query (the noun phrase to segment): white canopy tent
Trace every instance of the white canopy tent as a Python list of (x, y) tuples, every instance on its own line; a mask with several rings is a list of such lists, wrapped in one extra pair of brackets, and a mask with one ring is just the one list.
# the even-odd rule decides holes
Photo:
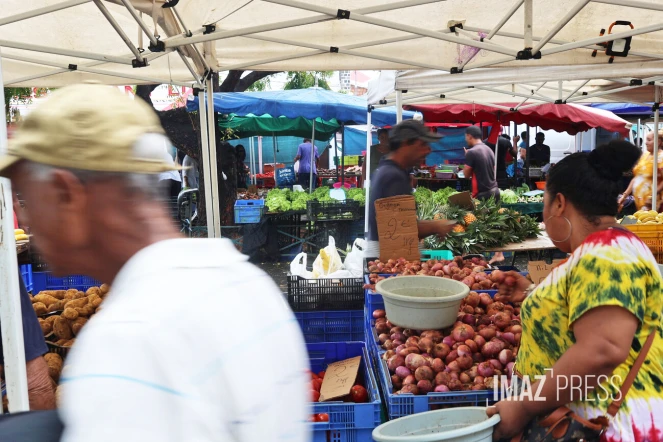
[[(663, 59), (663, 5), (657, 0), (558, 0), (552, 4), (545, 0), (492, 0), (487, 8), (486, 0), (394, 0), (387, 3), (376, 0), (227, 0), (73, 0), (4, 0), (0, 16), (0, 44), (2, 59), (0, 82), (7, 86), (55, 87), (91, 80), (113, 85), (159, 83), (198, 87), (201, 103), (208, 97), (206, 112), (199, 112), (202, 128), (203, 162), (207, 202), (212, 204), (207, 216), (210, 236), (220, 236), (213, 110), (211, 85), (208, 72), (237, 69), (260, 70), (426, 69), (461, 72), (448, 78), (461, 78), (480, 68), (504, 69), (585, 65), (598, 73), (638, 62), (649, 80)], [(0, 308), (10, 411), (19, 411), (28, 409), (24, 367), (15, 250), (6, 203), (0, 206), (4, 239), (0, 245), (0, 268), (7, 271), (0, 284)], [(606, 55), (590, 56), (598, 43), (631, 38), (629, 57), (616, 57), (610, 66)], [(599, 31), (617, 20), (630, 21), (635, 28), (620, 26), (613, 34), (597, 37)], [(7, 203), (11, 197), (9, 181), (2, 180), (3, 200)], [(6, 148), (6, 128), (0, 124), (0, 148)], [(623, 70), (625, 77), (637, 75), (630, 67)], [(570, 76), (570, 80), (587, 81)]]

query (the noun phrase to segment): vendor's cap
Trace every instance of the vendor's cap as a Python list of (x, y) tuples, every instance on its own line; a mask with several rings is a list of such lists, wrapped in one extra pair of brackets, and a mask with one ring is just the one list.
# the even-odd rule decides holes
[(434, 142), (439, 141), (442, 137), (442, 135), (429, 131), (421, 121), (411, 120), (405, 120), (392, 128), (390, 132), (390, 141), (401, 142), (410, 140), (419, 139), (428, 142)]
[(114, 87), (92, 84), (79, 84), (59, 89), (52, 93), (46, 101), (35, 108), (24, 120), (9, 143), (7, 154), (0, 158), (0, 174), (6, 174), (9, 167), (20, 160), (27, 160), (56, 167), (105, 172), (161, 173), (176, 168), (172, 162), (168, 163), (163, 157), (154, 154), (155, 150), (163, 148), (168, 142), (154, 109), (141, 99), (132, 99)]

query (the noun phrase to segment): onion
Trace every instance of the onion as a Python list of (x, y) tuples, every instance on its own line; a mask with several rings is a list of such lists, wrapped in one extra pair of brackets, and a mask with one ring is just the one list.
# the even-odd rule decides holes
[(377, 309), (373, 311), (373, 318), (376, 319), (382, 318), (386, 317), (386, 313), (385, 310), (381, 309)]
[(411, 346), (418, 347), (419, 340), (420, 338), (416, 336), (409, 336), (405, 342), (408, 346)]
[(474, 380), (478, 374), (477, 367), (477, 365), (473, 365), (470, 369), (466, 371), (467, 375), (471, 378), (470, 379)]
[(496, 330), (493, 328), (484, 328), (478, 332), (481, 337), (488, 341), (492, 339), (496, 336)]
[(499, 360), (501, 364), (506, 366), (507, 365), (511, 362), (513, 361), (513, 353), (512, 351), (508, 349), (503, 349), (499, 354)]
[[(472, 306), (466, 305), (463, 307), (462, 307), (461, 311), (466, 314), (473, 315), (474, 313), (474, 309)], [(464, 319), (468, 315), (464, 315), (462, 321), (467, 323)], [(474, 325), (474, 317), (473, 320), (468, 324), (473, 325)]]
[(485, 314), (485, 310), (483, 308), (479, 307), (475, 307), (474, 315), (483, 315)]
[(401, 333), (403, 332), (403, 328), (401, 327), (392, 327), (389, 331), (389, 333), (390, 335), (396, 333)]
[(416, 336), (416, 332), (414, 330), (410, 329), (404, 329), (403, 332), (404, 335), (408, 337), (415, 336)]
[(435, 272), (439, 270), (443, 270), (444, 265), (440, 263), (438, 263), (434, 265), (429, 269), (434, 272)]
[(477, 343), (473, 340), (471, 339), (469, 339), (464, 342), (465, 346), (469, 347), (470, 351), (473, 353), (477, 352), (478, 351), (478, 347)]
[(456, 350), (452, 350), (446, 357), (445, 360), (445, 362), (447, 365), (451, 362), (456, 360), (458, 356), (457, 352)]
[[(436, 272), (435, 270), (434, 276), (438, 277), (442, 277), (445, 276), (444, 272), (441, 270), (437, 270)], [(432, 271), (431, 272), (432, 274)]]
[(387, 365), (390, 372), (390, 373), (394, 374), (397, 367), (403, 366), (405, 362), (405, 358), (399, 355), (394, 355), (396, 356), (393, 356), (387, 360)]
[(426, 353), (430, 353), (432, 350), (434, 345), (432, 340), (429, 338), (421, 338), (419, 341), (418, 346), (421, 351)]
[(474, 362), (477, 363), (484, 362), (485, 360), (484, 356), (480, 353), (474, 353), (472, 356)]
[(477, 367), (477, 369), (478, 375), (485, 378), (490, 377), (494, 375), (494, 367), (489, 363), (491, 362), (481, 362)]
[(462, 390), (462, 383), (459, 381), (461, 380), (453, 379), (448, 383), (449, 390), (456, 391)]
[(495, 377), (487, 377), (484, 382), (486, 389), (494, 389), (497, 385), (498, 387), (498, 383)]
[(395, 374), (391, 376), (391, 379), (393, 387), (399, 389), (402, 387), (402, 379), (396, 375)]
[(439, 384), (435, 387), (434, 392), (439, 393), (449, 392), (451, 390), (446, 385), (442, 384)]
[(465, 299), (465, 304), (475, 308), (479, 306), (480, 302), (480, 298), (478, 293), (471, 291), (467, 297)]
[(449, 374), (452, 380), (453, 379), (458, 380), (459, 378), (459, 373), (457, 372), (449, 372)]
[(511, 316), (508, 312), (497, 312), (493, 318), (493, 322), (499, 329), (503, 330), (510, 326)]
[(439, 372), (441, 373), (437, 373), (434, 381), (435, 385), (447, 385), (451, 378), (450, 374), (446, 372)]
[(469, 346), (462, 344), (457, 348), (457, 352), (459, 356), (471, 356), (472, 352), (472, 351)]
[(406, 357), (410, 352), (408, 348), (404, 345), (400, 345), (396, 351), (397, 354), (403, 357)]
[(518, 333), (522, 333), (522, 326), (518, 324), (514, 324), (516, 325), (512, 325), (510, 330), (514, 335)]
[(479, 334), (475, 336), (473, 340), (480, 349), (486, 342), (485, 338), (479, 333)]
[(399, 340), (394, 340), (396, 341), (392, 341), (392, 343), (395, 349), (396, 348), (399, 346), (403, 345), (403, 342)]
[(400, 333), (393, 333), (390, 337), (391, 340), (396, 341), (406, 342), (407, 339), (404, 334)]
[(485, 377), (478, 375), (474, 378), (474, 383), (477, 384), (484, 384)]
[(481, 305), (484, 309), (485, 308), (493, 303), (493, 301), (489, 294), (484, 293), (480, 293), (482, 294), (479, 294), (480, 300), (480, 307)]
[(426, 366), (422, 366), (422, 367), (417, 368), (415, 372), (415, 378), (418, 382), (419, 381), (423, 379), (428, 380), (430, 381), (433, 380), (435, 375), (433, 371), (430, 367)]
[(408, 375), (403, 379), (403, 383), (404, 387), (406, 385), (416, 384), (416, 380), (414, 376), (412, 375)]
[(421, 354), (420, 353), (420, 351), (418, 347), (416, 346), (407, 346), (407, 349), (409, 353)]
[(378, 336), (379, 343), (384, 344), (385, 341), (389, 339), (389, 335), (385, 333), (383, 333)]
[(507, 368), (507, 374), (509, 377), (513, 375), (513, 368), (515, 364), (514, 362), (509, 362), (507, 365), (506, 370)]
[(466, 373), (461, 373), (459, 377), (459, 379), (462, 383), (466, 384), (471, 382), (471, 380), (470, 376)]
[(490, 280), (493, 282), (498, 283), (498, 284), (503, 282), (505, 278), (504, 272), (500, 270), (494, 270), (490, 275)]
[(388, 340), (383, 344), (383, 348), (387, 350), (391, 350), (394, 348), (393, 341), (389, 340)]
[(472, 367), (472, 366), (474, 362), (471, 355), (462, 355), (457, 358), (456, 361), (458, 365), (461, 370), (466, 370)]
[(410, 369), (412, 371), (414, 371), (425, 364), (425, 360), (422, 356), (417, 354), (412, 353), (407, 355), (405, 359), (405, 363), (406, 367)]
[(507, 287), (511, 287), (515, 286), (516, 282), (516, 278), (512, 276), (506, 276), (504, 279), (504, 283)]
[(498, 370), (502, 370), (503, 368), (503, 366), (499, 360), (495, 359), (490, 359), (488, 362), (493, 366), (496, 371)]
[[(464, 314), (461, 319), (463, 323), (468, 324), (466, 325), (474, 326), (476, 322), (476, 319), (474, 315), (472, 314)], [(469, 307), (471, 309), (472, 307), (467, 306), (465, 307)]]
[(445, 336), (441, 342), (449, 347), (453, 346), (454, 342), (455, 343), (454, 339), (450, 336)]
[(454, 360), (447, 363), (445, 371), (450, 372), (459, 372), (462, 370), (461, 369), (457, 361), (458, 360)]
[(486, 315), (483, 315), (479, 318), (478, 323), (478, 324), (483, 325), (492, 325), (492, 320), (490, 316)]
[(486, 390), (486, 389), (485, 385), (481, 384), (474, 384), (476, 385), (472, 385), (471, 390), (476, 391)]
[(488, 342), (482, 347), (481, 352), (482, 355), (488, 358), (492, 358), (497, 356), (504, 348), (504, 342), (497, 340), (492, 340)]
[(521, 338), (521, 333), (516, 333), (514, 336), (514, 338), (517, 346), (520, 342)]
[(379, 317), (381, 318), (377, 318), (375, 321), (376, 324), (381, 323), (385, 323), (386, 325), (387, 319), (386, 317)]
[(471, 286), (472, 291), (473, 290), (480, 290), (482, 289), (482, 285), (480, 283), (476, 282)]
[(466, 276), (468, 277), (463, 278), (461, 282), (469, 287), (472, 287), (475, 283), (475, 279), (472, 277), (470, 276)]
[(452, 334), (453, 339), (457, 342), (463, 342), (468, 339), (472, 339), (475, 334), (474, 330), (469, 326), (465, 324), (457, 327), (453, 329)]
[(375, 327), (376, 331), (378, 334), (387, 333), (389, 330), (389, 328), (385, 322), (379, 322), (381, 323), (376, 323)]
[(404, 366), (400, 366), (395, 369), (395, 375), (397, 375), (400, 379), (404, 379), (411, 375), (412, 374), (410, 370), (406, 367)]
[(445, 369), (445, 365), (443, 361), (439, 358), (436, 358), (431, 365), (431, 367), (435, 373), (437, 373), (441, 372)]
[(512, 345), (516, 345), (515, 335), (513, 333), (509, 332), (504, 332), (506, 333), (502, 333), (501, 338), (502, 339)]
[(416, 385), (412, 384), (404, 384), (401, 390), (396, 393), (399, 394), (412, 394), (416, 395), (420, 392), (419, 391)]
[(434, 346), (432, 352), (432, 356), (435, 358), (445, 359), (451, 351), (450, 346), (447, 344), (443, 343), (439, 343)]
[(387, 350), (382, 356), (383, 360), (387, 360), (391, 357), (395, 355), (397, 353), (393, 350)]
[(430, 380), (422, 379), (424, 380), (420, 380), (417, 384), (417, 386), (419, 393), (420, 394), (426, 394), (432, 391), (433, 391), (433, 386)]
[(444, 265), (442, 269), (443, 271), (446, 275), (450, 275), (451, 274), (451, 270), (449, 266), (450, 265)]
[(386, 324), (390, 329), (393, 328), (393, 324), (388, 320), (387, 319)]

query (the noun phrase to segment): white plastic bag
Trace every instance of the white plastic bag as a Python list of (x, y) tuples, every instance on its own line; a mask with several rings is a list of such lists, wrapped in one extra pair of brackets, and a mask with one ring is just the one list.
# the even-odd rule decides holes
[(357, 238), (354, 242), (351, 251), (347, 255), (344, 262), (344, 268), (352, 274), (352, 277), (359, 278), (363, 277), (363, 265), (364, 251), (366, 247), (366, 241), (361, 238)]
[(321, 250), (318, 256), (313, 263), (313, 278), (319, 278), (327, 277), (342, 269), (342, 260), (336, 248), (334, 237), (330, 236), (329, 239), (328, 246)]
[(303, 278), (310, 279), (314, 277), (311, 272), (307, 270), (307, 254), (303, 252), (297, 255), (290, 265), (290, 274), (299, 276)]

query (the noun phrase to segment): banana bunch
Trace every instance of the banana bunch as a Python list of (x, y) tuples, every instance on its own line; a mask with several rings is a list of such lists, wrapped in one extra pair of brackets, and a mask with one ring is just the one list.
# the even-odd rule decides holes
[(21, 229), (15, 229), (15, 241), (24, 241), (29, 239), (28, 235), (24, 233), (26, 232), (25, 231)]
[(637, 224), (645, 224), (649, 225), (656, 224), (663, 224), (663, 213), (658, 213), (654, 210), (646, 211), (640, 211), (636, 212), (631, 216), (626, 217), (632, 219), (637, 219)]

